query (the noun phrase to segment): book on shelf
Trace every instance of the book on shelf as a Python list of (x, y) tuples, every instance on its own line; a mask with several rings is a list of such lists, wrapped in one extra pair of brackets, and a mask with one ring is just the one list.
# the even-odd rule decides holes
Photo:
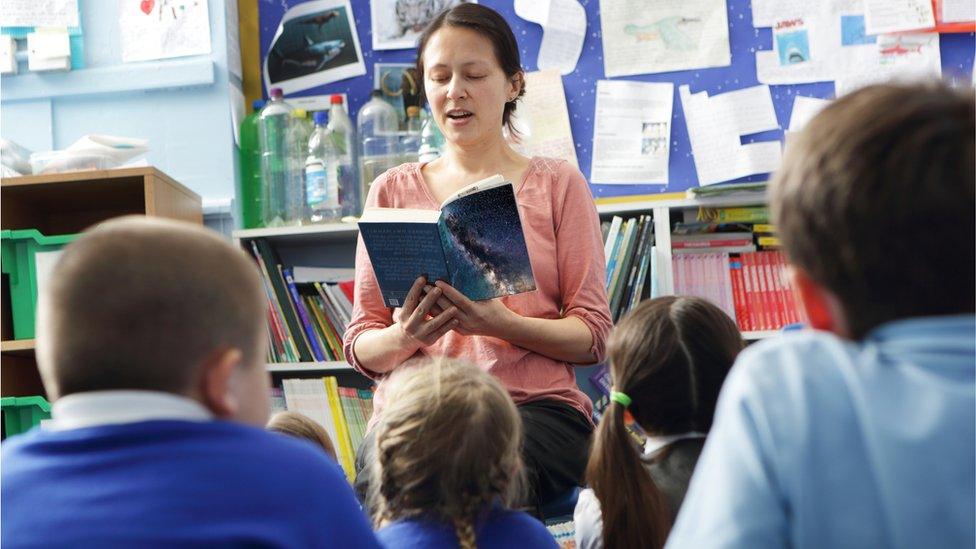
[(653, 222), (651, 216), (644, 215), (626, 220), (616, 215), (610, 223), (604, 250), (607, 255), (605, 284), (612, 318), (617, 321), (644, 299), (655, 295), (652, 291), (656, 286)]
[(444, 202), (440, 210), (385, 208), (367, 208), (359, 222), (360, 233), (368, 254), (385, 303), (389, 307), (400, 307), (416, 278), (423, 275), (430, 281), (445, 280), (471, 300), (482, 300), (534, 290), (535, 284), (513, 185), (497, 175), (462, 188)]
[(249, 240), (250, 251), (259, 265), (266, 296), (269, 302), (267, 335), (269, 343), (268, 362), (275, 363), (325, 361), (345, 361), (341, 339), (351, 319), (352, 304), (343, 285), (354, 283), (350, 280), (339, 280), (339, 276), (348, 274), (348, 270), (322, 269), (301, 266), (293, 267), (284, 267), (268, 242), (263, 239)]
[[(325, 428), (329, 435), (337, 454), (338, 461), (351, 483), (355, 477), (355, 453), (365, 436), (367, 423), (372, 411), (372, 392), (368, 390), (340, 387), (335, 377), (307, 379), (284, 379), (280, 390), (284, 400), (285, 409), (305, 415)], [(276, 394), (276, 388), (271, 388), (272, 397)]]
[(754, 207), (739, 207), (699, 208), (697, 216), (700, 221), (717, 222), (729, 222), (768, 223), (770, 217), (768, 206), (756, 206)]
[(726, 253), (675, 254), (672, 259), (675, 295), (693, 295), (710, 300), (733, 318), (742, 331), (761, 331), (778, 330), (789, 324), (806, 322), (806, 318), (796, 298), (795, 292), (786, 275), (786, 263), (783, 254), (778, 251), (760, 251), (735, 254)]

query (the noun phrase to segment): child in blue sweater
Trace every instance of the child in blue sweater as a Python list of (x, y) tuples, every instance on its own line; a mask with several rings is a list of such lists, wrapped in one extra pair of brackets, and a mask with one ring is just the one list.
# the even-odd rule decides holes
[(65, 249), (39, 302), (37, 349), (38, 364), (49, 396), (54, 399), (51, 424), (4, 442), (2, 456), (2, 547), (173, 547), (178, 546), (377, 547), (377, 541), (337, 465), (310, 444), (265, 432), (268, 378), (262, 364), (266, 353), (263, 323), (267, 305), (255, 266), (237, 249), (203, 227), (149, 218), (127, 218), (98, 225)]
[(376, 460), (372, 463), (375, 481), (370, 486), (371, 508), (375, 510), (379, 537), (384, 546), (397, 549), (442, 548), (482, 549), (520, 547), (524, 549), (555, 548), (557, 544), (544, 525), (525, 513), (506, 508), (519, 495), (521, 468), (520, 451), (521, 423), (513, 401), (496, 378), (474, 366), (439, 358), (432, 362), (398, 370), (388, 382), (388, 406), (376, 430)]

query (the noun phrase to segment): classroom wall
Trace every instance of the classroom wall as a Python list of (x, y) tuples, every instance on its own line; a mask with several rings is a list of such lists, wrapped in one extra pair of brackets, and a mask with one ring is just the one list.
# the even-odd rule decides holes
[[(241, 86), (239, 78), (229, 73), (227, 65), (227, 0), (208, 0), (212, 51), (210, 55), (125, 64), (121, 62), (116, 0), (78, 0), (83, 31), (85, 68), (65, 73), (3, 75), (0, 85), (0, 135), (37, 152), (64, 148), (85, 134), (97, 133), (150, 139), (151, 150), (146, 160), (201, 195), (205, 204), (228, 201), (234, 194), (236, 165), (230, 102), (230, 85)], [(236, 11), (231, 10), (231, 26), (237, 27)]]
[[(675, 91), (671, 133), (672, 141), (668, 186), (654, 185), (591, 185), (596, 196), (677, 192), (699, 185), (678, 93), (678, 85), (688, 84), (692, 92), (707, 91), (712, 95), (756, 85), (755, 50), (772, 50), (772, 31), (768, 28), (757, 29), (752, 26), (752, 13), (750, 0), (727, 0), (732, 62), (728, 67), (621, 77), (616, 79), (655, 82), (674, 82)], [(587, 32), (581, 56), (574, 72), (563, 77), (574, 140), (581, 171), (589, 178), (590, 172), (596, 80), (604, 78), (599, 0), (579, 0), (587, 15)], [(373, 82), (372, 64), (376, 62), (414, 62), (415, 50), (372, 51), (369, 0), (351, 0), (367, 71), (366, 75), (301, 92), (295, 95), (317, 95), (329, 93), (348, 93), (352, 114), (366, 101)], [(941, 36), (943, 72), (948, 79), (968, 84), (972, 82), (973, 55), (976, 42), (972, 33)], [(523, 66), (529, 71), (537, 70), (536, 60), (542, 36), (542, 28), (515, 15), (512, 0), (479, 0), (482, 4), (499, 11), (512, 27), (520, 46)], [(826, 98), (834, 97), (833, 83), (819, 83), (785, 86), (770, 86), (780, 127), (787, 127), (794, 96), (799, 95)], [(259, 2), (262, 58), (266, 55), (282, 15), (288, 8), (303, 3), (292, 0), (264, 1)], [(784, 133), (780, 130), (744, 137), (746, 142), (782, 139)], [(744, 181), (767, 179), (765, 174), (740, 179)]]

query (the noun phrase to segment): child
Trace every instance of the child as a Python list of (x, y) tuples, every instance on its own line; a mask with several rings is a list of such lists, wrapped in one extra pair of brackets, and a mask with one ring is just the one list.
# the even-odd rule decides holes
[(266, 427), (269, 431), (277, 432), (300, 439), (306, 440), (322, 448), (333, 460), (337, 459), (336, 451), (327, 431), (322, 426), (303, 414), (289, 411), (283, 411), (274, 415), (269, 421)]
[(441, 359), (400, 369), (390, 377), (388, 407), (376, 429), (374, 475), (370, 490), (380, 541), (387, 547), (404, 548), (522, 548), (555, 548), (555, 541), (543, 525), (523, 512), (511, 511), (506, 508), (517, 495), (522, 465), (520, 459), (521, 424), (514, 403), (500, 383), (489, 374), (471, 365)]
[(264, 325), (267, 305), (255, 265), (220, 236), (199, 226), (152, 218), (128, 217), (99, 225), (65, 248), (38, 305), (37, 360), (46, 390), (54, 400), (50, 425), (5, 441), (2, 450), (2, 546), (7, 547), (167, 547), (180, 546), (375, 547), (378, 543), (339, 467), (309, 445), (265, 432), (269, 378), (263, 366), (267, 351)]
[[(661, 548), (679, 508), (711, 422), (720, 387), (743, 343), (736, 325), (722, 310), (702, 298), (669, 296), (643, 302), (620, 322), (611, 336), (608, 351), (613, 386), (612, 399), (598, 428), (587, 471), (587, 480), (591, 488), (581, 493), (574, 516), (577, 544), (581, 549), (608, 547)], [(642, 456), (626, 425), (633, 420), (647, 436)]]
[(868, 87), (834, 101), (788, 144), (782, 165), (771, 183), (771, 207), (800, 297), (815, 331), (791, 334), (757, 344), (742, 353), (723, 388), (713, 427), (668, 544), (674, 547), (974, 547), (976, 527), (976, 314), (976, 188), (976, 114), (972, 88), (956, 91), (942, 85), (889, 85)]

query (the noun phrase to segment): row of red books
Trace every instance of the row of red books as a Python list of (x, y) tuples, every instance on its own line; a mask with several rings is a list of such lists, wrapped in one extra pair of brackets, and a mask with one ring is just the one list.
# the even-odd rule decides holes
[(787, 275), (785, 258), (781, 251), (761, 251), (730, 256), (729, 261), (735, 316), (740, 327), (744, 331), (776, 330), (790, 324), (807, 322), (805, 314), (798, 302), (795, 291), (791, 284)]

